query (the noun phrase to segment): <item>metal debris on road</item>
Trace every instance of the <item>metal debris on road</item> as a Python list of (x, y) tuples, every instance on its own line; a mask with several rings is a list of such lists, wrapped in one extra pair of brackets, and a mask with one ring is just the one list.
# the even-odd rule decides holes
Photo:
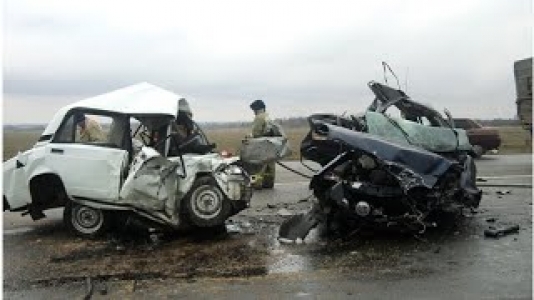
[(292, 213), (286, 209), (284, 208), (283, 208), (277, 211), (277, 215), (282, 216), (291, 216), (294, 214)]
[(240, 233), (241, 231), (238, 225), (236, 224), (225, 224), (227, 232), (231, 234)]
[(84, 297), (84, 300), (88, 300), (92, 298), (93, 292), (94, 290), (94, 286), (92, 282), (91, 277), (87, 276), (89, 277), (86, 277), (86, 287), (87, 291)]
[(497, 227), (493, 226), (490, 226), (488, 230), (487, 228), (484, 232), (484, 236), (494, 238), (500, 238), (499, 237), (518, 232), (520, 228), (519, 225), (506, 225), (504, 226)]

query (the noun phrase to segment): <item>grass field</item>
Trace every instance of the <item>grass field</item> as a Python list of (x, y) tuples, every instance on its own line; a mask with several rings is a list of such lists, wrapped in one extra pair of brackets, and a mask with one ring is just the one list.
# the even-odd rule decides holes
[(3, 159), (4, 161), (16, 155), (19, 151), (21, 152), (30, 148), (36, 143), (38, 139), (42, 132), (42, 130), (4, 130), (3, 133)]
[[(25, 131), (4, 130), (3, 145), (3, 161), (16, 155), (18, 151), (23, 151), (32, 147), (35, 143), (42, 132), (40, 131), (31, 130)], [(509, 126), (507, 127), (497, 127), (501, 133), (502, 142), (500, 153), (532, 153), (532, 143), (527, 132), (516, 126)], [(206, 130), (206, 134), (211, 141), (217, 144), (218, 150), (226, 150), (235, 154), (239, 148), (242, 140), (249, 132), (249, 128), (219, 128), (215, 129), (211, 128)], [(289, 139), (293, 154), (290, 159), (299, 159), (299, 149), (301, 141), (307, 133), (307, 128), (302, 127), (300, 128), (284, 128)]]
[(514, 126), (505, 126), (503, 127), (498, 127), (500, 135), (502, 140), (500, 149), (500, 153), (504, 154), (513, 153), (532, 153), (532, 141), (529, 133), (520, 127)]

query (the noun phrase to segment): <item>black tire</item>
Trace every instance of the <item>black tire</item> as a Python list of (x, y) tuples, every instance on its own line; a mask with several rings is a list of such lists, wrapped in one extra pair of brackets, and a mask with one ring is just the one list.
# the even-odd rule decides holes
[(485, 153), (486, 151), (482, 146), (478, 145), (473, 145), (473, 156), (474, 158), (478, 158), (482, 157)]
[(9, 202), (8, 202), (6, 197), (4, 195), (3, 197), (3, 211), (10, 211), (10, 209)]
[(75, 233), (76, 235), (90, 238), (100, 236), (108, 230), (110, 221), (109, 218), (108, 213), (102, 210), (79, 204), (72, 201), (68, 201), (65, 206), (63, 217), (63, 220), (68, 229)]
[(267, 189), (272, 189), (274, 188), (275, 178), (268, 176), (269, 177), (264, 177), (262, 184), (262, 188)]
[(214, 227), (222, 225), (229, 216), (231, 212), (231, 206), (226, 196), (221, 190), (215, 180), (212, 177), (204, 176), (197, 179), (184, 199), (183, 207), (184, 207), (186, 218), (192, 224), (198, 227)]

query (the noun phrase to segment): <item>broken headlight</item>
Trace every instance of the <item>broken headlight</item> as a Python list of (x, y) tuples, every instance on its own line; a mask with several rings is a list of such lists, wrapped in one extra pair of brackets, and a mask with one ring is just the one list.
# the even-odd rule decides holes
[(226, 168), (226, 172), (230, 175), (239, 175), (243, 174), (243, 170), (239, 167), (235, 165), (230, 165)]

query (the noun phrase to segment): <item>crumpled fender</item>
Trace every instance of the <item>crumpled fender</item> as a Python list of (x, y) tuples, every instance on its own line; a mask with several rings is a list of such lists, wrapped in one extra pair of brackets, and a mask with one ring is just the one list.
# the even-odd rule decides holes
[[(206, 155), (200, 155), (188, 154), (183, 156), (186, 169), (186, 174), (185, 178), (179, 177), (178, 182), (177, 199), (182, 199), (188, 193), (198, 176), (207, 175), (213, 176), (222, 192), (231, 200), (236, 200), (233, 192), (228, 183), (230, 174), (226, 171), (229, 166), (239, 161), (238, 157), (223, 158), (222, 156), (216, 153)], [(242, 176), (246, 176), (242, 168), (238, 167), (241, 171)]]
[(277, 161), (289, 156), (291, 152), (287, 138), (282, 136), (277, 136), (275, 137), (266, 137), (250, 138), (243, 141), (239, 152), (241, 160), (247, 163), (260, 165)]

